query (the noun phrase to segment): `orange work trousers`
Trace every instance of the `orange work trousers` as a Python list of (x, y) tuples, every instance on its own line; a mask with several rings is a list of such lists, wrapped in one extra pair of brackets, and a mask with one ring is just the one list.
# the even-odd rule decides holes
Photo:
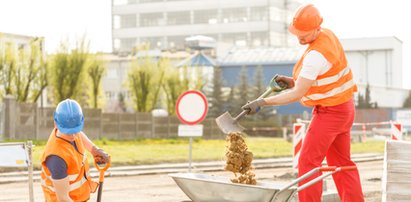
[[(350, 131), (354, 121), (355, 111), (353, 100), (349, 101), (339, 105), (328, 107), (314, 106), (312, 114), (312, 119), (303, 142), (298, 163), (298, 172), (300, 176), (313, 169), (321, 166), (325, 156), (329, 166), (352, 166), (356, 164), (350, 159)], [(358, 169), (354, 171), (344, 171), (333, 174), (332, 176), (342, 202), (363, 202), (364, 200)], [(299, 192), (298, 195), (300, 202), (321, 202), (323, 183), (321, 181)], [(322, 174), (318, 173), (299, 183), (299, 186)]]

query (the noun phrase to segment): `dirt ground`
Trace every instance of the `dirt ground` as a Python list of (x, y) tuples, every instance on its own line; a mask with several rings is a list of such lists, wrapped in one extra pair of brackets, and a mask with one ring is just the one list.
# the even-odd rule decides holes
[[(159, 174), (157, 175), (146, 175), (122, 177), (106, 177), (103, 192), (103, 201), (109, 201), (124, 202), (128, 201), (145, 202), (183, 202), (191, 201), (181, 190), (170, 177), (165, 174)], [(372, 162), (366, 162), (357, 164), (359, 168), (363, 190), (365, 194), (365, 201), (370, 202), (376, 202), (381, 201), (381, 180), (383, 169), (383, 161), (374, 161)], [(28, 194), (28, 183), (12, 183), (10, 184), (0, 184), (0, 201), (29, 201)], [(255, 170), (257, 180), (281, 182), (290, 182), (294, 179), (290, 168), (279, 168), (275, 169), (261, 169)], [(39, 181), (34, 183), (34, 189), (35, 201), (44, 201), (43, 195)], [(206, 174), (209, 174), (232, 177), (232, 173), (226, 172), (210, 172)], [(328, 189), (335, 189), (331, 176), (326, 181)], [(90, 201), (96, 201), (96, 194), (93, 194)]]

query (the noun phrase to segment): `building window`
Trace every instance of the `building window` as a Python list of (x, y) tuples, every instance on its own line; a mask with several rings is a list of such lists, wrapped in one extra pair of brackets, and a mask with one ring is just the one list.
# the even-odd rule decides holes
[(149, 44), (151, 49), (155, 48), (160, 49), (161, 49), (162, 45), (162, 37), (141, 37), (140, 40), (141, 43), (147, 43)]
[(120, 17), (120, 21), (121, 27), (119, 28), (129, 28), (136, 27), (136, 15), (132, 14), (130, 15), (121, 15)]
[(167, 13), (167, 25), (178, 25), (187, 24), (191, 24), (190, 19), (190, 12), (188, 11), (185, 11), (181, 12), (171, 12)]
[(250, 20), (253, 21), (267, 21), (268, 17), (267, 7), (251, 7), (250, 12)]
[(164, 22), (163, 13), (141, 13), (140, 16), (140, 26), (143, 27), (158, 26), (162, 25), (163, 20)]
[(163, 2), (163, 0), (140, 0), (140, 3), (150, 3)]
[(119, 75), (118, 76), (118, 72), (116, 68), (108, 68), (106, 76), (107, 79), (117, 79)]
[(283, 21), (283, 19), (285, 19), (286, 12), (282, 9), (275, 7), (270, 7), (270, 21)]
[(136, 46), (136, 39), (134, 38), (122, 38), (124, 39), (120, 39), (120, 51), (124, 51), (128, 52), (133, 50), (132, 49)]
[(118, 15), (114, 15), (113, 18), (113, 29), (117, 29), (121, 28), (121, 17)]
[(251, 32), (251, 45), (255, 47), (261, 46), (268, 45), (268, 32)]
[(126, 0), (113, 0), (113, 5), (116, 5), (114, 6), (119, 5), (125, 5), (129, 2)]
[(243, 22), (247, 22), (247, 15), (246, 8), (230, 8), (228, 9), (224, 9), (222, 12), (222, 22), (225, 23)]
[(120, 45), (121, 42), (120, 39), (114, 39), (113, 45), (114, 47), (113, 46), (114, 50), (119, 50), (120, 48), (121, 43)]
[(194, 11), (194, 23), (197, 24), (217, 24), (218, 20), (218, 11), (216, 10), (197, 10), (199, 11)]
[(169, 48), (178, 50), (182, 50), (184, 49), (185, 41), (186, 36), (169, 36), (168, 38), (167, 36), (168, 46)]
[(247, 33), (225, 33), (227, 34), (222, 34), (222, 38), (223, 42), (231, 44), (234, 44), (238, 46), (246, 46), (247, 44)]

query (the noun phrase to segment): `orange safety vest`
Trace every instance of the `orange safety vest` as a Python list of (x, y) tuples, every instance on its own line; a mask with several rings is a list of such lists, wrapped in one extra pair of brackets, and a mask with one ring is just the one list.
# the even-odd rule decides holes
[(301, 70), (304, 58), (309, 51), (315, 50), (321, 53), (333, 66), (325, 73), (317, 76), (316, 80), (306, 93), (301, 99), (301, 103), (306, 106), (333, 106), (341, 104), (352, 99), (353, 93), (357, 91), (357, 87), (354, 82), (351, 69), (347, 66), (347, 62), (344, 51), (337, 37), (328, 29), (322, 29), (317, 39), (310, 44), (301, 58), (295, 65), (293, 71), (293, 79), (296, 81)]
[(70, 187), (69, 196), (74, 201), (87, 201), (90, 197), (90, 193), (94, 193), (98, 187), (98, 183), (92, 181), (89, 172), (89, 168), (86, 155), (85, 150), (80, 134), (75, 134), (75, 143), (78, 149), (78, 152), (71, 144), (65, 140), (56, 136), (57, 132), (57, 128), (54, 128), (50, 135), (43, 154), (41, 158), (42, 165), (41, 182), (42, 187), (45, 197), (45, 201), (49, 202), (53, 202), (57, 201), (56, 193), (55, 193), (52, 181), (52, 176), (46, 165), (46, 160), (48, 156), (53, 155), (59, 156), (61, 158), (67, 163), (67, 171)]

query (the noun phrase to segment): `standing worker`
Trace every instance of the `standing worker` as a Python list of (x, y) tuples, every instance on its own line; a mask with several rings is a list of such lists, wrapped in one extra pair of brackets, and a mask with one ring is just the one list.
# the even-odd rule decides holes
[(108, 162), (108, 154), (94, 145), (86, 135), (82, 131), (84, 124), (84, 117), (80, 106), (75, 100), (67, 99), (58, 104), (54, 113), (54, 128), (50, 135), (43, 154), (41, 158), (42, 167), (41, 178), (41, 184), (45, 197), (45, 201), (50, 202), (56, 202), (87, 201), (90, 197), (90, 193), (94, 193), (98, 187), (98, 183), (92, 181), (89, 174), (89, 168), (85, 151), (88, 150), (93, 156), (95, 161), (100, 164)]
[[(329, 166), (355, 166), (350, 156), (350, 131), (353, 124), (355, 109), (353, 99), (353, 93), (357, 91), (357, 87), (354, 82), (351, 69), (347, 65), (347, 60), (342, 46), (332, 31), (321, 27), (323, 19), (318, 10), (313, 4), (301, 6), (296, 12), (292, 22), (289, 26), (288, 30), (297, 37), (301, 45), (308, 45), (307, 49), (294, 67), (292, 77), (282, 76), (277, 77), (276, 81), (280, 84), (285, 83), (289, 89), (280, 94), (266, 98), (252, 101), (243, 106), (243, 110), (249, 110), (249, 114), (254, 114), (259, 111), (261, 106), (268, 106), (283, 105), (300, 100), (303, 105), (313, 107), (312, 119), (303, 142), (298, 164), (298, 175), (301, 176), (314, 168), (321, 166), (325, 156)], [(358, 170), (354, 171), (336, 173), (332, 175), (342, 202), (360, 202), (364, 201)], [(322, 193), (322, 182), (313, 185), (299, 192), (298, 196), (300, 202), (316, 202), (321, 201)], [(299, 186), (320, 175), (320, 173), (301, 182)]]

